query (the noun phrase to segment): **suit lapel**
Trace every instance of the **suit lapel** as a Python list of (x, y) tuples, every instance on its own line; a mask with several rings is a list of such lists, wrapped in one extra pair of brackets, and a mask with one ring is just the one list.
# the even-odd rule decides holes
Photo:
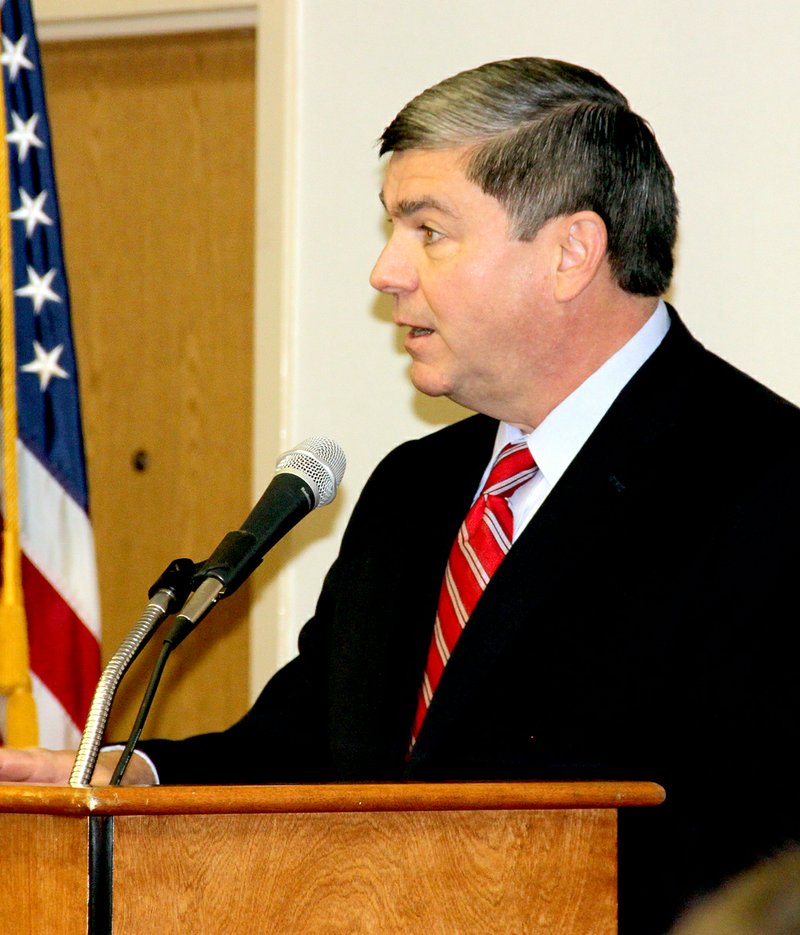
[[(342, 775), (396, 775), (407, 749), (413, 713), (435, 618), (437, 600), (450, 547), (473, 498), (493, 445), (498, 423), (478, 415), (397, 451), (375, 479), (374, 490), (380, 490), (384, 502), (377, 505), (369, 484), (364, 493), (364, 510), (379, 509), (380, 528), (365, 534), (360, 518), (361, 504), (356, 509), (359, 549), (343, 548), (343, 554), (354, 552), (358, 559), (357, 567), (344, 566), (340, 572), (348, 583), (347, 616), (341, 621), (342, 632), (334, 641), (339, 655), (332, 671), (334, 741)], [(391, 502), (385, 503), (386, 489), (395, 492)], [(352, 626), (357, 627), (357, 638), (352, 635)]]

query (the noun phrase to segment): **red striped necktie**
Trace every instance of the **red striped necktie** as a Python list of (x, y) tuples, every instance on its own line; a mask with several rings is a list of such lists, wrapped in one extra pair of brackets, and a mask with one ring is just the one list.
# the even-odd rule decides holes
[(435, 623), (412, 731), (412, 746), (416, 739), (445, 666), (460, 635), (490, 579), (511, 547), (513, 532), (513, 517), (508, 501), (515, 491), (535, 475), (538, 469), (525, 441), (505, 446), (498, 456), (480, 494), (472, 506), (460, 528), (450, 553), (440, 594)]

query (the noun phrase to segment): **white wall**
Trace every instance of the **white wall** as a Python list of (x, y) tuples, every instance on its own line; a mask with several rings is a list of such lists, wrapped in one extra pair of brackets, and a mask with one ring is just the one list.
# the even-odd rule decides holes
[[(259, 325), (256, 472), (258, 491), (267, 483), (276, 451), (318, 431), (340, 441), (351, 462), (336, 504), (310, 516), (259, 575), (262, 597), (253, 639), (253, 688), (293, 651), (296, 630), (310, 612), (348, 514), (366, 476), (383, 453), (403, 439), (421, 434), (454, 415), (454, 407), (432, 404), (415, 395), (407, 382), (405, 359), (383, 303), (371, 295), (366, 276), (383, 243), (382, 213), (376, 196), (381, 182), (373, 141), (408, 98), (446, 75), (494, 58), (530, 54), (563, 58), (597, 69), (620, 88), (651, 123), (676, 174), (683, 211), (677, 273), (671, 297), (694, 332), (716, 350), (794, 400), (800, 402), (800, 375), (794, 361), (800, 344), (800, 318), (793, 308), (800, 244), (797, 222), (800, 125), (800, 6), (787, 0), (719, 0), (608, 0), (576, 0), (562, 5), (532, 0), (340, 0), (260, 0), (260, 61), (257, 321)], [(37, 10), (52, 21), (71, 16), (130, 12), (233, 11), (248, 4), (183, 0), (37, 0)], [(425, 489), (422, 476), (396, 494), (412, 501)], [(413, 556), (409, 556), (409, 583), (413, 582)]]

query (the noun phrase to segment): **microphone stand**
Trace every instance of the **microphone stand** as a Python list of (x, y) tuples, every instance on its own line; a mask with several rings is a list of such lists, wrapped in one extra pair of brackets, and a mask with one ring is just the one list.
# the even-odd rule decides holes
[[(110, 786), (119, 786), (139, 740), (168, 660), (172, 652), (194, 628), (215, 604), (223, 589), (222, 582), (210, 578), (202, 581), (183, 606), (170, 631), (164, 639), (162, 648), (154, 666), (146, 688), (131, 732), (110, 780)], [(190, 589), (199, 576), (195, 575), (190, 584)]]
[[(109, 782), (111, 786), (119, 786), (138, 743), (168, 660), (172, 652), (210, 611), (220, 597), (230, 595), (261, 560), (254, 552), (253, 543), (258, 541), (252, 534), (239, 531), (229, 534), (211, 558), (196, 566), (190, 560), (181, 579), (182, 591), (179, 599), (171, 589), (169, 609), (182, 605), (153, 668), (131, 731)], [(164, 602), (156, 600), (164, 591), (158, 590), (143, 616), (107, 668), (113, 688), (98, 701), (98, 722), (86, 744), (87, 750), (94, 751), (90, 769), (89, 761), (78, 771), (78, 756), (69, 784), (86, 785), (93, 771), (113, 694), (122, 676), (133, 660), (129, 646), (142, 635), (141, 642), (136, 644), (135, 654), (141, 650), (167, 612)], [(87, 725), (87, 733), (95, 706), (94, 700)], [(160, 611), (158, 618), (152, 625), (149, 618)], [(151, 595), (163, 581), (163, 576), (151, 590)], [(111, 666), (118, 655), (121, 661), (115, 666)]]
[(189, 559), (183, 558), (172, 562), (148, 591), (150, 601), (138, 621), (106, 666), (96, 688), (69, 780), (70, 787), (88, 786), (93, 774), (111, 706), (121, 680), (135, 659), (146, 645), (164, 618), (177, 607), (182, 605), (188, 595), (196, 564)]
[[(230, 596), (261, 562), (263, 556), (269, 547), (298, 522), (308, 511), (308, 504), (297, 504), (291, 496), (288, 501), (289, 509), (278, 510), (278, 521), (267, 525), (260, 537), (242, 529), (228, 533), (209, 559), (191, 568), (195, 572), (188, 580), (188, 596), (163, 642), (162, 649), (153, 668), (131, 731), (111, 778), (110, 785), (119, 785), (139, 740), (168, 660), (172, 652), (194, 629), (222, 597)], [(285, 486), (286, 477), (277, 475), (277, 487)], [(297, 484), (292, 480), (290, 490)], [(271, 488), (272, 497), (278, 499)]]
[[(237, 530), (226, 535), (211, 557), (196, 567), (188, 583), (190, 595), (183, 605), (163, 643), (162, 649), (154, 665), (130, 734), (110, 780), (110, 786), (119, 785), (141, 735), (169, 656), (209, 612), (220, 598), (231, 595), (260, 562), (263, 554), (271, 543), (265, 536), (260, 538), (245, 530)], [(274, 541), (307, 512), (307, 508), (292, 511), (287, 519), (282, 515)]]

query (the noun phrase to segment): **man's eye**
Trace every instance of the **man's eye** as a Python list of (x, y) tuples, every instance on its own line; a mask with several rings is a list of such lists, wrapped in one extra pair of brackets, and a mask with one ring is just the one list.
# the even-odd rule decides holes
[(432, 228), (422, 224), (421, 228), (423, 239), (426, 244), (434, 243), (442, 237), (442, 233)]

